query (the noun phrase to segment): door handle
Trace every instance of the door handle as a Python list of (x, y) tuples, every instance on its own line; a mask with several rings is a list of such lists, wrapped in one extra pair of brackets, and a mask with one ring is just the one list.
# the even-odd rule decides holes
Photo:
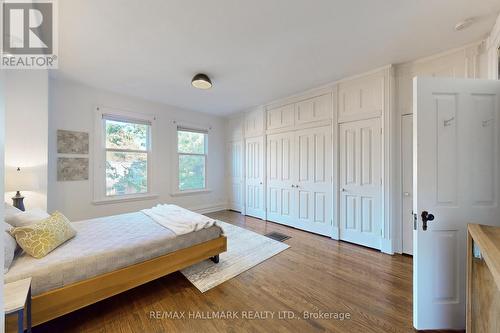
[(341, 192), (347, 192), (347, 191), (344, 187), (343, 189), (342, 187)]
[(295, 185), (293, 184), (290, 186), (293, 188), (295, 188)]
[(426, 211), (422, 211), (421, 216), (423, 224), (423, 230), (426, 231), (427, 229), (427, 222), (435, 220), (434, 219), (434, 215), (429, 213)]

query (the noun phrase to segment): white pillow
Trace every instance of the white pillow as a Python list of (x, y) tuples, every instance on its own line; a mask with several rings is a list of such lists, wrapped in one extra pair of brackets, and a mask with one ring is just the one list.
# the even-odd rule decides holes
[(14, 227), (20, 227), (27, 226), (45, 219), (51, 216), (46, 212), (40, 209), (32, 209), (32, 210), (21, 212), (12, 216), (9, 218), (5, 218), (5, 222), (9, 224)]
[(14, 215), (21, 213), (22, 213), (22, 211), (15, 207), (5, 202), (4, 201), (5, 219), (6, 221)]
[(14, 258), (17, 246), (17, 242), (16, 241), (12, 236), (9, 231), (12, 227), (12, 226), (5, 222), (3, 222), (4, 232), (4, 273), (5, 275), (8, 271), (11, 265)]

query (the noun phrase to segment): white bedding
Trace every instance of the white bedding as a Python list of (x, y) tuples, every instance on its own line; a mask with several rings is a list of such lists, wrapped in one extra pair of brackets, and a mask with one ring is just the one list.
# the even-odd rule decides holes
[(169, 229), (178, 236), (213, 226), (215, 224), (215, 220), (208, 217), (183, 208), (176, 205), (168, 204), (160, 204), (150, 209), (145, 209), (141, 211), (150, 217), (159, 224)]
[(24, 253), (15, 258), (8, 272), (4, 277), (6, 283), (32, 276), (32, 291), (34, 295), (78, 281), (86, 279), (137, 263), (219, 237), (223, 232), (218, 226), (214, 226), (177, 237), (172, 231), (160, 225), (141, 212), (132, 213), (75, 222), (71, 224), (77, 231), (77, 235), (41, 259), (36, 259)]

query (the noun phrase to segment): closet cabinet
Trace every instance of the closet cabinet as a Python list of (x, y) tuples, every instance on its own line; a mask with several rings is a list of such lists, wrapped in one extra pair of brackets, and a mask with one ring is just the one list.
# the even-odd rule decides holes
[(317, 122), (328, 120), (332, 118), (332, 93), (328, 93), (309, 98), (293, 103), (267, 109), (266, 115), (267, 123), (267, 131), (272, 133), (276, 131), (291, 130), (303, 127), (303, 125), (313, 124), (313, 126), (317, 126)]
[(273, 109), (267, 111), (267, 129), (272, 130), (285, 128), (289, 128), (293, 127), (294, 123), (294, 104), (289, 104), (284, 106)]
[(338, 138), (338, 166), (339, 170), (338, 189), (338, 239), (377, 249), (387, 253), (393, 253), (393, 241), (390, 236), (394, 234), (394, 228), (390, 223), (392, 203), (400, 201), (391, 190), (394, 186), (396, 172), (392, 172), (394, 162), (389, 160), (395, 144), (392, 138), (396, 127), (395, 118), (392, 113), (393, 107), (393, 69), (391, 65), (387, 67), (362, 75), (340, 81), (337, 86), (338, 95), (337, 102)]
[[(394, 73), (392, 66), (387, 66), (378, 70), (343, 80), (262, 106), (244, 113), (242, 124), (244, 140), (233, 140), (239, 136), (238, 131), (230, 130), (229, 136), (233, 139), (230, 154), (234, 161), (244, 160), (239, 164), (233, 161), (231, 177), (230, 207), (242, 210), (247, 215), (258, 217), (304, 230), (379, 249), (392, 254), (394, 241), (391, 236), (400, 231), (391, 225), (392, 203), (396, 201), (392, 189), (399, 185), (394, 163), (388, 159), (396, 152), (393, 139), (397, 126), (393, 113)], [(243, 165), (243, 184), (242, 186), (239, 165)]]
[(262, 108), (257, 108), (250, 111), (245, 114), (244, 121), (244, 137), (252, 137), (262, 135), (264, 134), (265, 130), (264, 113)]
[(265, 172), (265, 116), (264, 107), (259, 107), (245, 113), (244, 122), (244, 144), (245, 168), (244, 172), (245, 176), (244, 194), (245, 200), (245, 214), (251, 216), (263, 219), (265, 218)]
[(320, 96), (316, 97), (299, 102), (295, 104), (295, 124), (299, 125), (311, 122), (329, 119), (331, 118), (332, 107), (331, 102), (331, 94), (327, 94)]
[(377, 73), (365, 76), (344, 82), (339, 83), (338, 90), (338, 116), (339, 122), (344, 122), (382, 116), (385, 108), (385, 84), (388, 76), (382, 71)]
[(269, 135), (267, 139), (267, 219), (276, 222), (304, 230), (324, 235), (331, 235), (332, 229), (332, 126), (324, 126), (314, 128)]

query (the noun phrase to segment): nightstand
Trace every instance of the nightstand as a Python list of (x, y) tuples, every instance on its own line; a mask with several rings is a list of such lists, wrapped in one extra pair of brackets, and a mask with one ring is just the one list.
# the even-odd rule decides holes
[(26, 279), (15, 281), (4, 285), (5, 316), (17, 313), (18, 319), (18, 332), (20, 333), (24, 332), (24, 311), (26, 307), (27, 332), (31, 333), (31, 278), (26, 278)]

